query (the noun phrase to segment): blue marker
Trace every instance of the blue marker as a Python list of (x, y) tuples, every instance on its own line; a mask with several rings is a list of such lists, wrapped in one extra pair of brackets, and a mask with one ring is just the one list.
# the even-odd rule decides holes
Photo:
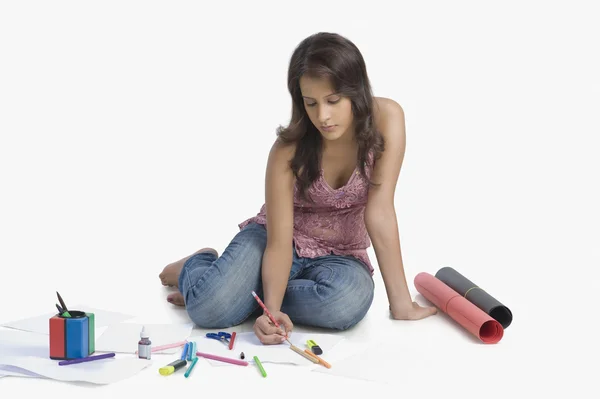
[(181, 357), (180, 361), (181, 360), (186, 360), (186, 356), (188, 351), (188, 347), (189, 343), (187, 341), (183, 349)]

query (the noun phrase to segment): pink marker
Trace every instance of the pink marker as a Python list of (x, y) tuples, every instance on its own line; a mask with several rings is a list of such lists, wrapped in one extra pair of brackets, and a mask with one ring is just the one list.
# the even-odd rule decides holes
[[(152, 353), (160, 351), (167, 349), (176, 348), (185, 345), (185, 343), (188, 341), (182, 341), (180, 342), (153, 347), (151, 351)], [(137, 354), (138, 352), (139, 351), (134, 352)]]
[[(252, 292), (253, 296), (264, 311), (267, 315), (268, 317), (273, 323), (277, 328), (281, 328), (280, 325), (273, 316), (267, 308), (265, 304), (263, 302), (253, 290)], [(291, 344), (289, 340), (286, 331), (285, 339)]]
[(273, 316), (266, 307), (262, 301), (254, 291), (252, 291), (252, 294), (253, 296), (264, 311), (272, 322), (274, 323), (277, 328), (280, 328), (280, 326)]
[(196, 352), (196, 355), (202, 357), (209, 359), (220, 361), (232, 364), (244, 366), (248, 366), (250, 364), (246, 361), (229, 358), (219, 356), (200, 352)]

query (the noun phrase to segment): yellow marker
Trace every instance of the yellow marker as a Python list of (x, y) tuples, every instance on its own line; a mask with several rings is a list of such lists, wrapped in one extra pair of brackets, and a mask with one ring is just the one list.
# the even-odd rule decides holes
[(179, 359), (159, 369), (159, 373), (164, 376), (167, 376), (174, 373), (174, 372), (183, 367), (188, 363), (185, 359)]

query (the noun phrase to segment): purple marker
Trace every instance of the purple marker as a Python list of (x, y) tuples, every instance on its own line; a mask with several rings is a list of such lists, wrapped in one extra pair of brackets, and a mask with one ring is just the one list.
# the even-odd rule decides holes
[(108, 354), (104, 354), (95, 356), (91, 356), (83, 358), (68, 360), (61, 361), (57, 364), (59, 365), (67, 365), (80, 363), (97, 360), (103, 359), (110, 358), (115, 356), (115, 353), (106, 353)]

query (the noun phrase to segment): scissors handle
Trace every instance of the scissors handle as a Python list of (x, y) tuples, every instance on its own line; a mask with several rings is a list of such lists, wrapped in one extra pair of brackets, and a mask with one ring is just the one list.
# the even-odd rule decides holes
[(208, 338), (219, 340), (219, 341), (228, 343), (229, 341), (228, 339), (232, 336), (228, 333), (224, 332), (220, 332), (218, 333), (207, 333), (206, 336)]

